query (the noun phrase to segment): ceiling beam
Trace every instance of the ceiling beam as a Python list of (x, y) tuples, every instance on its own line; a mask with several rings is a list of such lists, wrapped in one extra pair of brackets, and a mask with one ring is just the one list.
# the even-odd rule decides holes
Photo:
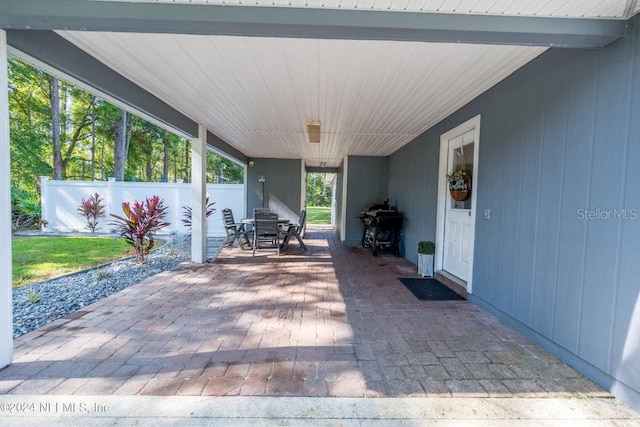
[(71, 83), (79, 82), (84, 85), (94, 88), (104, 97), (129, 106), (154, 119), (176, 130), (185, 137), (192, 137), (197, 134), (197, 123), (150, 93), (126, 78), (52, 31), (14, 30), (7, 30), (7, 44), (22, 54), (15, 55), (20, 58), (23, 54), (44, 64), (48, 67), (47, 72), (56, 70), (71, 78)]
[[(52, 31), (34, 30), (7, 30), (7, 42), (13, 55), (67, 81), (125, 109), (131, 109), (133, 113), (172, 132), (187, 138), (195, 137), (199, 125), (194, 121), (155, 96), (118, 73)], [(246, 156), (215, 135), (208, 133), (207, 143), (213, 149), (246, 164)]]
[(76, 30), (221, 35), (334, 39), (386, 40), (433, 42), (449, 42), (585, 48), (603, 47), (625, 35), (626, 24), (625, 20), (556, 18), (458, 14), (342, 9), (214, 5), (207, 4), (127, 2), (108, 0), (95, 1), (83, 0), (1, 0), (0, 5), (0, 27), (10, 29)]
[(638, 0), (627, 0), (625, 8), (623, 15), (625, 19), (627, 19), (633, 16), (634, 11), (635, 11), (637, 6)]
[(207, 143), (210, 148), (215, 152), (231, 159), (242, 164), (246, 165), (248, 161), (247, 155), (236, 149), (220, 138), (212, 133), (208, 131), (207, 138)]

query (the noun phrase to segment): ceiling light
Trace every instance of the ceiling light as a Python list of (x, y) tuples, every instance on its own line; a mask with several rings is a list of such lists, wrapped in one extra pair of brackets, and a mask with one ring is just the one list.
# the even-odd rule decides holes
[(309, 142), (314, 143), (319, 143), (320, 141), (320, 122), (317, 120), (308, 120), (307, 123), (307, 128), (309, 140)]

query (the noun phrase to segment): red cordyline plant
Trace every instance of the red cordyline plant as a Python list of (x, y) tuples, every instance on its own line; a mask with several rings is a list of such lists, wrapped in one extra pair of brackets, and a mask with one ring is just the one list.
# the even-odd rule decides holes
[(124, 217), (112, 214), (110, 215), (117, 220), (113, 223), (120, 235), (128, 243), (133, 246), (136, 253), (135, 263), (144, 263), (147, 255), (154, 246), (153, 232), (154, 233), (171, 224), (163, 221), (168, 208), (163, 205), (163, 201), (158, 196), (154, 196), (143, 202), (135, 201), (132, 206), (129, 202), (124, 202), (122, 205)]
[[(189, 206), (183, 206), (183, 217), (182, 222), (186, 227), (191, 228), (192, 226), (192, 208)], [(216, 202), (209, 202), (209, 194), (206, 194), (205, 205), (206, 203), (206, 219), (217, 211), (214, 206)]]
[(80, 207), (78, 209), (78, 213), (82, 216), (86, 218), (87, 222), (86, 228), (90, 230), (93, 234), (96, 231), (100, 218), (105, 216), (105, 206), (102, 204), (103, 200), (98, 193), (96, 193), (87, 199), (82, 199)]

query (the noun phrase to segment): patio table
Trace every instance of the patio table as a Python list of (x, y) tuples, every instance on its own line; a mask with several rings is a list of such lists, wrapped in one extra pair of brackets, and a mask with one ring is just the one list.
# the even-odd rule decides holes
[[(251, 225), (255, 228), (255, 220), (254, 216), (249, 218), (244, 218), (240, 221), (244, 224)], [(288, 219), (278, 217), (278, 223), (279, 227), (289, 224), (290, 220)], [(280, 244), (280, 248), (282, 249), (286, 249), (286, 246), (284, 242)]]
[[(240, 221), (244, 224), (255, 225), (255, 218), (251, 217), (252, 218), (244, 218)], [(282, 218), (278, 218), (278, 224), (281, 225), (285, 225), (289, 223), (291, 221), (288, 219)]]

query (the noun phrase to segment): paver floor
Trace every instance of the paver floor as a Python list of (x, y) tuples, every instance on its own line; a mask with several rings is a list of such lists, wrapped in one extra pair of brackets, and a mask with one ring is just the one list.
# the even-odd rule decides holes
[(0, 371), (0, 394), (140, 395), (396, 397), (506, 397), (609, 396), (607, 392), (491, 316), (466, 301), (446, 302), (419, 302), (397, 279), (415, 276), (415, 266), (404, 259), (391, 256), (373, 257), (369, 250), (341, 245), (331, 230), (311, 229), (305, 241), (309, 251), (304, 252), (293, 242), (286, 254), (260, 253), (254, 257), (238, 248), (224, 249), (217, 262), (200, 266), (185, 264), (172, 271), (162, 273), (15, 340), (15, 363)]

